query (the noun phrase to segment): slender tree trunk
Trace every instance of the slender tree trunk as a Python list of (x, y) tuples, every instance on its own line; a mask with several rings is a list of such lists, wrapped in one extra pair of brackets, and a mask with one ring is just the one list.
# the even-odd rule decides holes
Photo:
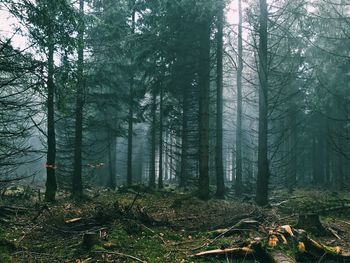
[(161, 83), (160, 92), (160, 102), (159, 117), (160, 115), (159, 122), (159, 169), (158, 184), (158, 188), (161, 189), (163, 188), (163, 98), (163, 88)]
[(75, 197), (81, 197), (83, 193), (82, 176), (82, 145), (83, 123), (83, 109), (84, 103), (83, 99), (84, 93), (84, 78), (83, 74), (84, 66), (84, 0), (79, 0), (79, 12), (78, 37), (78, 56), (77, 79), (76, 104), (75, 133), (74, 161), (74, 165), (72, 189), (72, 195)]
[[(127, 186), (131, 186), (133, 182), (133, 169), (132, 171), (133, 165), (133, 129), (134, 107), (134, 93), (133, 89), (134, 83), (134, 78), (133, 73), (131, 73), (132, 75), (130, 79), (129, 96), (129, 104), (128, 125), (128, 132), (127, 163)], [(135, 32), (135, 6), (134, 8), (135, 1), (133, 2), (132, 11), (132, 34), (136, 33)], [(131, 61), (133, 62), (133, 60), (131, 57)]]
[(165, 137), (166, 137), (166, 141), (165, 154), (165, 171), (164, 178), (167, 182), (169, 179), (169, 154), (170, 150), (169, 152), (170, 135), (169, 131), (167, 130)]
[(260, 21), (259, 38), (260, 36), (259, 45), (259, 78), (260, 82), (259, 97), (259, 127), (258, 150), (258, 171), (257, 182), (256, 201), (258, 205), (266, 205), (268, 202), (268, 189), (269, 175), (268, 152), (268, 135), (267, 137), (268, 129), (268, 69), (267, 56), (268, 58), (267, 49), (267, 23), (268, 17), (266, 0), (260, 0)]
[(297, 120), (296, 111), (293, 106), (294, 105), (291, 105), (290, 114), (290, 136), (289, 141), (290, 139), (289, 147), (291, 152), (290, 173), (290, 179), (289, 177), (290, 184), (289, 189), (291, 190), (296, 186), (297, 182), (297, 154), (298, 150), (297, 131), (298, 133), (297, 126)]
[(199, 108), (199, 140), (200, 144), (199, 159), (199, 197), (202, 199), (209, 199), (209, 131), (209, 105), (210, 101), (209, 97), (210, 89), (210, 36), (211, 32), (210, 27), (210, 21), (203, 21), (199, 30), (199, 41), (201, 45), (200, 49), (199, 82), (200, 93)]
[(217, 88), (217, 100), (216, 105), (217, 109), (216, 124), (216, 164), (216, 182), (217, 186), (216, 193), (216, 197), (223, 198), (225, 194), (224, 169), (223, 166), (223, 35), (224, 13), (224, 5), (221, 1), (220, 11), (219, 9), (218, 17), (217, 30), (218, 28), (217, 37), (217, 82), (216, 80)]
[(48, 92), (47, 105), (48, 109), (47, 124), (47, 143), (48, 147), (47, 154), (46, 170), (47, 174), (46, 189), (45, 196), (45, 200), (51, 202), (55, 201), (55, 197), (57, 189), (57, 185), (55, 173), (56, 144), (55, 131), (54, 106), (54, 97), (55, 89), (53, 77), (54, 73), (54, 45), (52, 35), (48, 35), (49, 39), (48, 54), (48, 75), (47, 86)]
[[(335, 156), (336, 160), (335, 165), (335, 186), (337, 190), (343, 190), (344, 188), (344, 166), (343, 168), (344, 163), (344, 159), (342, 151), (342, 146), (346, 144), (344, 142), (342, 136), (342, 134), (338, 132), (343, 130), (343, 125), (341, 122), (337, 122), (336, 127), (337, 138), (335, 138), (335, 142), (337, 146), (335, 151)], [(341, 111), (339, 107), (339, 105), (336, 110), (337, 111), (337, 115), (335, 116), (341, 116)]]
[(181, 187), (185, 187), (187, 183), (187, 163), (188, 143), (188, 118), (189, 104), (188, 87), (184, 87), (183, 89), (182, 108), (183, 111), (182, 116), (182, 123), (181, 144), (181, 167), (179, 185)]
[(314, 184), (317, 180), (317, 157), (316, 136), (313, 136), (312, 141), (312, 169), (312, 181)]
[(233, 144), (232, 151), (232, 157), (231, 155), (232, 161), (231, 159), (232, 165), (231, 171), (232, 177), (232, 187), (234, 187), (236, 182), (236, 161), (235, 156), (236, 154), (235, 147)]
[(238, 37), (238, 57), (237, 80), (237, 119), (236, 142), (236, 171), (235, 192), (236, 197), (242, 195), (242, 84), (243, 62), (243, 55), (242, 32), (242, 5), (241, 0), (238, 1), (239, 9), (239, 14)]
[(156, 95), (155, 91), (153, 91), (152, 106), (152, 118), (151, 137), (151, 153), (150, 168), (149, 183), (149, 187), (153, 189), (156, 187), (156, 182), (155, 184), (156, 176), (156, 171), (155, 167), (156, 163), (156, 112), (157, 108)]
[(116, 139), (109, 131), (108, 138), (108, 153), (109, 173), (109, 181), (107, 186), (114, 191), (116, 187)]
[(129, 105), (128, 124), (128, 137), (127, 156), (127, 186), (131, 186), (133, 181), (132, 174), (132, 167), (133, 147), (133, 114), (134, 116), (133, 109), (133, 90), (132, 83), (130, 83), (129, 98)]
[(330, 166), (331, 158), (331, 150), (329, 138), (329, 121), (330, 120), (326, 119), (326, 138), (325, 145), (326, 143), (325, 154), (325, 181), (328, 186), (331, 182), (331, 164)]
[(172, 180), (173, 178), (173, 160), (174, 156), (172, 155), (174, 155), (173, 144), (173, 138), (171, 134), (170, 135), (170, 154), (169, 169), (169, 180)]

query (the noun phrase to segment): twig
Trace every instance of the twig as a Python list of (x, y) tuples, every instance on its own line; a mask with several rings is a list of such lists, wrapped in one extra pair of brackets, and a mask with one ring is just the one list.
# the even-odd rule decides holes
[(141, 226), (145, 228), (152, 233), (158, 237), (163, 243), (164, 244), (166, 244), (166, 242), (161, 235), (158, 234), (154, 231), (145, 225), (144, 224), (140, 224)]
[(12, 254), (15, 255), (17, 255), (22, 254), (24, 257), (24, 254), (35, 255), (49, 257), (52, 258), (50, 259), (54, 258), (60, 262), (66, 262), (64, 261), (65, 257), (52, 254), (39, 252), (28, 251), (26, 250), (21, 250), (23, 251), (19, 251)]
[(30, 176), (16, 177), (18, 178), (6, 179), (0, 180), (0, 183), (8, 183), (16, 181), (18, 181), (32, 177), (34, 175), (28, 175)]
[(137, 199), (140, 195), (140, 194), (138, 191), (133, 200), (133, 201), (129, 207), (127, 208), (126, 213), (130, 212), (134, 205)]
[(92, 251), (93, 253), (104, 254), (108, 254), (115, 255), (131, 259), (135, 261), (143, 263), (147, 263), (147, 261), (142, 260), (134, 256), (118, 252), (101, 251)]
[(30, 221), (34, 222), (41, 216), (44, 211), (48, 211), (50, 214), (50, 210), (49, 208), (46, 204), (42, 206), (39, 210), (36, 216), (32, 218), (32, 220)]
[(192, 249), (192, 251), (194, 251), (200, 249), (201, 249), (208, 246), (212, 244), (218, 239), (222, 237), (229, 232), (235, 229), (239, 230), (243, 230), (244, 229), (239, 229), (238, 226), (240, 226), (241, 223), (245, 221), (244, 220), (240, 220), (239, 222), (227, 229), (223, 232), (217, 236), (213, 239), (210, 240), (206, 243), (198, 247)]
[(340, 240), (342, 240), (340, 236), (337, 234), (335, 230), (329, 227), (328, 228), (328, 229), (333, 236)]

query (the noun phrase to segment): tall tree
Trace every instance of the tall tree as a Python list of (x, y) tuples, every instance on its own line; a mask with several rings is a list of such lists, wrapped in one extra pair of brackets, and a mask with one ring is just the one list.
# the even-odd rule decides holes
[(259, 79), (260, 83), (259, 92), (259, 125), (258, 148), (258, 171), (257, 180), (256, 201), (258, 205), (266, 205), (268, 202), (268, 189), (269, 175), (268, 152), (268, 52), (267, 48), (268, 38), (268, 33), (267, 29), (268, 21), (268, 16), (267, 5), (266, 0), (260, 0), (259, 30), (259, 49), (258, 53), (259, 59)]
[[(47, 83), (47, 116), (47, 160), (46, 164), (47, 176), (45, 198), (48, 201), (54, 201), (57, 189), (57, 185), (55, 173), (56, 166), (55, 162), (56, 156), (56, 138), (55, 134), (54, 97), (55, 92), (54, 79), (54, 53), (55, 45), (54, 41), (53, 32), (52, 22), (49, 20), (47, 31), (47, 40), (48, 53), (47, 66), (48, 70)], [(48, 3), (48, 9), (50, 10), (55, 9), (51, 7), (54, 3), (50, 1)]]
[(56, 167), (56, 145), (55, 122), (55, 86), (54, 79), (55, 69), (54, 58), (55, 52), (60, 48), (64, 48), (68, 50), (72, 44), (71, 37), (74, 27), (73, 11), (68, 1), (64, 0), (54, 1), (43, 0), (31, 1), (25, 0), (23, 1), (16, 1), (10, 2), (10, 10), (16, 17), (20, 19), (27, 28), (30, 34), (30, 38), (36, 46), (39, 52), (43, 52), (46, 56), (46, 79), (45, 83), (46, 87), (47, 131), (47, 157), (46, 168), (47, 176), (45, 198), (48, 201), (54, 201), (57, 188), (55, 171)]
[(77, 74), (76, 103), (75, 115), (75, 136), (74, 159), (74, 166), (72, 188), (72, 195), (75, 197), (81, 197), (83, 193), (82, 172), (82, 151), (83, 129), (83, 118), (84, 96), (84, 33), (85, 29), (84, 16), (84, 0), (79, 0), (79, 4), (78, 35), (78, 51)]
[(216, 82), (217, 94), (216, 108), (217, 113), (216, 120), (216, 184), (217, 182), (216, 197), (223, 198), (225, 194), (224, 172), (223, 163), (223, 37), (224, 15), (224, 5), (223, 1), (220, 1), (220, 5), (218, 9), (217, 26), (217, 49), (216, 53), (217, 59), (217, 78)]
[(237, 78), (237, 118), (236, 123), (237, 127), (236, 132), (236, 169), (235, 188), (235, 192), (236, 196), (240, 196), (242, 192), (242, 133), (242, 84), (243, 62), (243, 49), (242, 26), (242, 0), (238, 0), (238, 14), (239, 18), (238, 31), (238, 55)]
[(156, 187), (156, 120), (157, 102), (157, 98), (155, 90), (153, 90), (152, 95), (152, 108), (151, 112), (152, 116), (151, 131), (151, 145), (150, 164), (149, 186), (149, 187), (153, 189)]
[[(133, 182), (133, 163), (132, 165), (133, 157), (133, 138), (134, 110), (134, 78), (135, 78), (134, 74), (133, 69), (131, 69), (131, 73), (129, 84), (129, 102), (128, 125), (128, 137), (127, 160), (127, 186), (131, 186)], [(135, 34), (136, 16), (136, 9), (135, 5), (136, 1), (132, 0), (131, 2), (130, 0), (131, 16), (131, 34), (133, 35)], [(133, 55), (128, 59), (130, 60), (131, 68), (134, 68), (133, 67), (134, 62)]]
[(164, 105), (164, 93), (162, 83), (160, 83), (160, 97), (159, 116), (159, 166), (158, 185), (158, 189), (162, 189), (163, 187), (163, 133), (164, 127), (163, 122), (164, 108), (163, 103)]
[(199, 107), (199, 197), (203, 199), (208, 199), (210, 194), (209, 189), (209, 109), (210, 73), (210, 49), (211, 21), (208, 17), (204, 16), (198, 24), (199, 46), (199, 60), (198, 81), (200, 97), (199, 102), (200, 102)]

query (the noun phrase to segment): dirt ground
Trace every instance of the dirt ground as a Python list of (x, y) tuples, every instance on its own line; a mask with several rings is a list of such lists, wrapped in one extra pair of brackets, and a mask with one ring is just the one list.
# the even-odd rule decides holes
[[(267, 230), (284, 225), (296, 225), (299, 214), (319, 214), (327, 233), (309, 232), (310, 236), (328, 247), (338, 247), (345, 251), (350, 250), (350, 194), (310, 190), (302, 190), (289, 193), (285, 190), (275, 191), (270, 195), (274, 197), (268, 207), (262, 208), (257, 207), (249, 195), (240, 198), (228, 197), (224, 200), (213, 199), (207, 202), (199, 200), (192, 195), (171, 190), (151, 193), (134, 189), (114, 192), (102, 189), (87, 190), (88, 195), (83, 201), (73, 202), (66, 193), (60, 192), (56, 204), (47, 204), (39, 200), (38, 192), (28, 190), (5, 194), (0, 203), (0, 262), (169, 262), (259, 262), (260, 259), (226, 254), (221, 256), (199, 258), (192, 255), (208, 250), (238, 247), (250, 240), (265, 240)], [(258, 222), (259, 228), (235, 227), (230, 235), (219, 235), (220, 231), (214, 230), (229, 228), (243, 221)], [(303, 262), (333, 262), (324, 257), (314, 261), (308, 259)], [(296, 251), (287, 251), (288, 255)], [(349, 262), (343, 259), (339, 262)]]

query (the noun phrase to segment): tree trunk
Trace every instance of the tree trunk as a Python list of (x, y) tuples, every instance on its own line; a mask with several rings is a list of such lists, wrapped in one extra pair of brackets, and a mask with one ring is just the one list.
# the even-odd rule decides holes
[(268, 204), (268, 188), (269, 176), (268, 153), (268, 138), (267, 134), (268, 130), (268, 74), (267, 51), (267, 23), (268, 17), (266, 0), (260, 0), (260, 21), (259, 38), (260, 36), (259, 45), (259, 78), (260, 82), (259, 97), (259, 127), (258, 150), (258, 170), (257, 183), (256, 200), (257, 204), (262, 206)]
[(160, 115), (159, 122), (159, 166), (158, 185), (158, 189), (162, 189), (163, 187), (163, 88), (161, 85), (160, 90), (160, 104), (159, 117)]
[(84, 78), (83, 74), (84, 66), (84, 6), (84, 0), (79, 0), (79, 13), (78, 36), (78, 62), (77, 73), (76, 108), (75, 131), (74, 163), (72, 195), (75, 197), (81, 197), (83, 192), (82, 177), (82, 144), (83, 122), (83, 108), (84, 100), (83, 102), (84, 90)]
[(53, 79), (54, 69), (54, 45), (52, 35), (49, 35), (49, 43), (48, 50), (49, 48), (48, 57), (48, 75), (47, 86), (48, 92), (47, 105), (48, 109), (47, 124), (47, 143), (48, 147), (47, 154), (47, 161), (46, 166), (47, 178), (46, 185), (45, 200), (50, 202), (54, 202), (57, 189), (57, 185), (55, 173), (56, 144), (55, 131), (54, 106), (54, 98), (55, 88)]
[(132, 83), (130, 83), (129, 106), (128, 125), (128, 133), (127, 160), (127, 186), (131, 186), (133, 181), (132, 174), (132, 167), (133, 147), (133, 114), (134, 116), (133, 109), (133, 90)]
[(216, 124), (216, 182), (217, 186), (216, 193), (216, 197), (223, 198), (225, 194), (224, 172), (223, 163), (223, 35), (224, 13), (224, 5), (221, 1), (221, 6), (218, 14), (218, 18), (217, 29), (218, 29), (217, 36), (217, 82), (217, 100), (216, 105), (217, 109)]
[(199, 197), (203, 199), (209, 199), (209, 130), (209, 105), (210, 101), (209, 97), (210, 85), (210, 33), (211, 35), (210, 21), (202, 21), (198, 30), (200, 47), (199, 72), (200, 104), (199, 107), (200, 116), (199, 114), (199, 141), (200, 145), (199, 158)]
[(114, 136), (109, 132), (108, 154), (109, 168), (109, 178), (108, 187), (113, 190), (116, 188), (116, 140)]
[(153, 189), (155, 188), (156, 184), (155, 185), (156, 173), (155, 165), (156, 161), (156, 108), (157, 110), (156, 94), (154, 90), (153, 92), (152, 105), (152, 118), (151, 137), (151, 153), (150, 168), (149, 183), (149, 187)]
[(289, 143), (291, 154), (290, 170), (289, 189), (291, 190), (296, 186), (297, 182), (297, 169), (298, 165), (297, 160), (298, 147), (297, 132), (297, 113), (295, 109), (294, 110), (295, 105), (291, 105), (290, 112), (290, 145)]
[(237, 80), (237, 120), (236, 143), (236, 170), (235, 191), (235, 195), (239, 197), (242, 193), (242, 84), (243, 62), (243, 55), (242, 32), (242, 5), (241, 0), (238, 1), (239, 9), (239, 14), (238, 37), (238, 57)]
[(182, 100), (183, 100), (182, 106), (183, 110), (182, 117), (182, 124), (181, 145), (181, 166), (180, 177), (179, 186), (181, 187), (185, 187), (187, 183), (187, 163), (188, 143), (188, 121), (189, 101), (188, 88), (186, 85), (183, 89), (183, 96)]
[(230, 166), (232, 166), (231, 170), (232, 178), (232, 187), (235, 187), (236, 179), (236, 157), (235, 159), (236, 155), (235, 147), (233, 144), (232, 149), (232, 157), (231, 155), (232, 161), (231, 159), (232, 165)]
[(167, 182), (169, 179), (169, 156), (170, 152), (169, 150), (170, 138), (170, 134), (168, 130), (167, 131), (165, 137), (166, 137), (166, 141), (165, 154), (165, 171), (164, 178)]
[(169, 163), (169, 180), (172, 180), (173, 178), (173, 160), (174, 156), (172, 155), (174, 155), (173, 144), (173, 138), (171, 134), (170, 135), (170, 147), (169, 160), (170, 158)]
[[(133, 173), (132, 169), (133, 167), (132, 161), (133, 163), (133, 129), (134, 107), (134, 90), (133, 92), (134, 78), (133, 73), (131, 73), (129, 92), (129, 104), (128, 125), (128, 144), (127, 149), (128, 147), (127, 154), (127, 186), (131, 186), (133, 182)], [(135, 12), (134, 3), (133, 1), (132, 12), (132, 32), (130, 33), (134, 34), (135, 32)]]

